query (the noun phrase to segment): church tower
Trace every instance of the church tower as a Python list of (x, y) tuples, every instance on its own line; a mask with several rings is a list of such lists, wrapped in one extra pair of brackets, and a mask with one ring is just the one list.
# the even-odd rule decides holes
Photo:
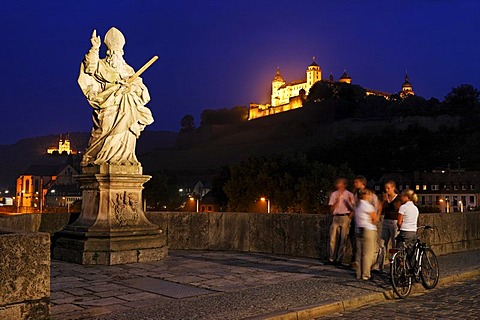
[(282, 76), (281, 77), (280, 68), (277, 68), (276, 74), (272, 82), (272, 86), (271, 105), (274, 106), (279, 105), (280, 98), (279, 93), (279, 89), (286, 83)]
[(340, 78), (339, 77), (339, 82), (344, 83), (351, 84), (352, 80), (352, 78), (350, 77), (346, 71), (345, 69), (344, 72)]
[(316, 63), (315, 58), (316, 57), (313, 57), (313, 61), (308, 67), (306, 72), (307, 76), (307, 85), (308, 89), (312, 87), (314, 84), (322, 79), (321, 74), (321, 70), (320, 66)]
[(402, 92), (401, 90), (400, 95), (402, 98), (406, 98), (409, 95), (414, 95), (413, 87), (411, 83), (409, 81), (408, 73), (406, 72), (405, 76), (405, 80), (403, 84), (402, 85)]

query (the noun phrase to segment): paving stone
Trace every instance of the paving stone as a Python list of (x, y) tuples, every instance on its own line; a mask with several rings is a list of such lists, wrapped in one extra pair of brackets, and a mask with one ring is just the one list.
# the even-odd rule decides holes
[(60, 276), (56, 277), (56, 282), (61, 283), (69, 282), (74, 281), (79, 281), (83, 282), (85, 280), (83, 279), (78, 277), (72, 276)]
[[(184, 251), (172, 251), (168, 260), (146, 263), (111, 267), (95, 266), (84, 266), (67, 263), (52, 263), (52, 285), (56, 290), (52, 291), (52, 311), (61, 307), (67, 310), (54, 316), (55, 320), (68, 319), (103, 319), (107, 320), (156, 319), (238, 319), (258, 316), (275, 311), (287, 310), (301, 306), (316, 304), (331, 300), (339, 300), (388, 289), (390, 286), (387, 278), (376, 276), (374, 281), (366, 283), (357, 281), (353, 270), (326, 265), (316, 259), (298, 258), (268, 254), (254, 254), (230, 252)], [(480, 250), (439, 257), (442, 277), (471, 270), (480, 266)], [(456, 315), (456, 319), (469, 319), (462, 315), (462, 299), (454, 295), (446, 298), (442, 308), (450, 310), (450, 315)], [(57, 283), (63, 277), (77, 277), (85, 280), (70, 281)], [(89, 291), (89, 294), (79, 295), (71, 301), (74, 292), (79, 293), (79, 289)], [(185, 284), (166, 280), (175, 278), (178, 282), (196, 280)], [(73, 305), (82, 309), (68, 310), (69, 305)], [(425, 306), (430, 307), (435, 300), (425, 302)], [(420, 308), (415, 307), (416, 312), (422, 312)], [(89, 281), (90, 276), (96, 280)]]
[(84, 309), (76, 305), (72, 304), (64, 304), (60, 305), (56, 305), (51, 308), (51, 314), (54, 315), (65, 313), (73, 311), (77, 311), (84, 310)]
[(51, 292), (51, 300), (55, 300), (67, 298), (73, 297), (75, 296), (67, 292), (61, 291), (54, 291), (56, 292)]
[(104, 284), (91, 286), (88, 287), (89, 290), (96, 292), (110, 291), (115, 290), (119, 290), (125, 288), (125, 286), (120, 285), (112, 283), (108, 283)]
[(175, 301), (175, 299), (167, 297), (160, 297), (158, 298), (146, 300), (132, 301), (121, 304), (121, 306), (124, 306), (129, 307), (136, 310), (145, 308), (149, 308), (153, 306), (157, 306), (160, 307), (171, 302), (171, 301)]
[(158, 294), (155, 294), (147, 292), (140, 292), (138, 293), (134, 293), (117, 296), (116, 297), (123, 300), (130, 301), (136, 301), (150, 299), (154, 299), (160, 297)]
[(130, 286), (135, 288), (169, 297), (176, 298), (184, 298), (202, 295), (207, 294), (212, 292), (202, 288), (198, 288), (193, 286), (181, 284), (176, 283), (158, 279), (148, 278), (139, 278), (125, 281), (125, 285)]
[(106, 306), (116, 304), (120, 304), (124, 302), (124, 300), (121, 300), (115, 297), (107, 297), (109, 298), (94, 299), (86, 301), (78, 302), (75, 304), (82, 306)]
[(90, 285), (86, 282), (81, 281), (65, 282), (56, 282), (56, 278), (54, 282), (53, 280), (51, 283), (51, 291), (60, 291), (66, 289), (75, 288), (79, 288), (88, 286)]
[[(412, 296), (405, 300), (400, 301), (388, 302), (378, 304), (334, 314), (319, 318), (323, 320), (340, 318), (359, 319), (387, 319), (391, 318), (400, 319), (413, 319), (421, 317), (425, 319), (476, 319), (480, 313), (480, 305), (478, 301), (480, 298), (480, 277), (475, 280), (454, 284), (433, 290), (421, 295)], [(451, 304), (455, 302), (458, 304)]]
[(88, 290), (84, 288), (74, 288), (68, 289), (70, 288), (64, 288), (63, 291), (75, 296), (78, 296), (89, 295), (93, 294), (92, 291)]
[(177, 277), (172, 277), (168, 278), (168, 281), (176, 282), (181, 283), (189, 283), (198, 281), (203, 280), (205, 280), (198, 276), (175, 276)]
[[(95, 295), (102, 298), (111, 297), (116, 297), (127, 294), (128, 293), (123, 290), (113, 290), (109, 291), (106, 291), (96, 292)], [(138, 290), (137, 291), (138, 293)]]

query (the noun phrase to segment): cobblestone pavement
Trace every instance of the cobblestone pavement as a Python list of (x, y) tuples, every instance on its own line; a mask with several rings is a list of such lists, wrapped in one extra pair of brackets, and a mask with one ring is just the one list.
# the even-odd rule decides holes
[[(85, 266), (53, 260), (51, 285), (52, 319), (116, 319), (239, 319), (309, 305), (346, 299), (376, 292), (382, 292), (390, 287), (385, 277), (377, 275), (372, 282), (356, 281), (354, 272), (347, 268), (339, 268), (327, 265), (315, 259), (297, 258), (274, 255), (224, 252), (186, 251), (171, 251), (169, 259), (162, 261), (114, 266)], [(439, 257), (443, 275), (456, 274), (480, 267), (480, 250)]]
[(405, 300), (396, 300), (393, 302), (387, 302), (350, 311), (333, 314), (325, 317), (317, 318), (322, 320), (343, 318), (356, 319), (439, 319), (478, 319), (480, 316), (480, 277), (467, 281), (453, 284), (430, 291), (422, 295), (412, 296)]

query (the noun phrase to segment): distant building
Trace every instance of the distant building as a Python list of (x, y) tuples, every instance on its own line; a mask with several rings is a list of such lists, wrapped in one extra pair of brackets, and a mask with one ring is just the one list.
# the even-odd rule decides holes
[(390, 179), (396, 182), (398, 190), (411, 189), (418, 193), (418, 206), (433, 206), (439, 208), (441, 212), (447, 212), (464, 211), (477, 208), (480, 202), (480, 171), (476, 171), (454, 170), (447, 169), (443, 170), (436, 170), (429, 172), (416, 172), (410, 175), (406, 174), (384, 175), (375, 185), (375, 191), (379, 193), (383, 190), (383, 184)]
[(210, 192), (211, 189), (205, 185), (202, 181), (198, 181), (195, 185), (193, 189), (192, 195), (196, 196), (198, 198), (202, 199), (206, 194)]
[[(272, 90), (270, 103), (265, 104), (251, 103), (249, 111), (249, 120), (267, 116), (295, 109), (302, 107), (306, 97), (313, 85), (319, 81), (335, 82), (333, 75), (331, 73), (327, 80), (322, 79), (322, 70), (315, 60), (315, 56), (312, 63), (307, 67), (305, 79), (297, 80), (287, 83), (282, 76), (278, 67), (271, 85)], [(412, 86), (408, 79), (408, 75), (406, 75), (400, 96), (403, 98), (414, 94)], [(366, 89), (366, 95), (373, 95), (380, 96), (386, 99), (390, 98), (391, 94), (389, 93), (376, 90)], [(340, 83), (352, 84), (352, 79), (345, 69), (338, 81)]]
[(68, 133), (67, 135), (60, 134), (58, 142), (58, 146), (53, 146), (48, 148), (47, 151), (48, 154), (68, 154), (68, 155), (77, 153), (77, 151), (73, 150), (71, 144)]
[(46, 204), (46, 195), (49, 190), (55, 190), (51, 187), (66, 186), (71, 186), (77, 189), (76, 194), (81, 197), (81, 193), (72, 176), (79, 174), (70, 164), (65, 164), (61, 166), (33, 165), (26, 169), (22, 175), (17, 178), (16, 184), (15, 205), (21, 210), (26, 209), (23, 211), (33, 208), (40, 211)]
[(208, 192), (208, 193), (204, 195), (199, 204), (199, 211), (202, 212), (219, 212), (220, 210), (220, 205), (216, 200), (212, 193), (213, 192)]
[(405, 98), (411, 95), (413, 96), (414, 94), (413, 87), (411, 83), (409, 82), (408, 73), (406, 72), (405, 76), (405, 80), (403, 84), (402, 85), (402, 89), (400, 93), (400, 97), (403, 98)]
[(47, 191), (45, 195), (45, 207), (65, 207), (69, 208), (75, 201), (82, 199), (82, 194), (77, 184), (60, 184), (58, 180), (54, 182)]

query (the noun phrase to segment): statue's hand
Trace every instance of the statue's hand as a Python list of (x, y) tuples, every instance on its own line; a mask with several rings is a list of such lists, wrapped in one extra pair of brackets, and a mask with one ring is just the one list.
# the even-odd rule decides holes
[(101, 45), (101, 41), (100, 36), (97, 36), (96, 31), (94, 28), (91, 39), (92, 48), (97, 49), (99, 49), (100, 45)]

